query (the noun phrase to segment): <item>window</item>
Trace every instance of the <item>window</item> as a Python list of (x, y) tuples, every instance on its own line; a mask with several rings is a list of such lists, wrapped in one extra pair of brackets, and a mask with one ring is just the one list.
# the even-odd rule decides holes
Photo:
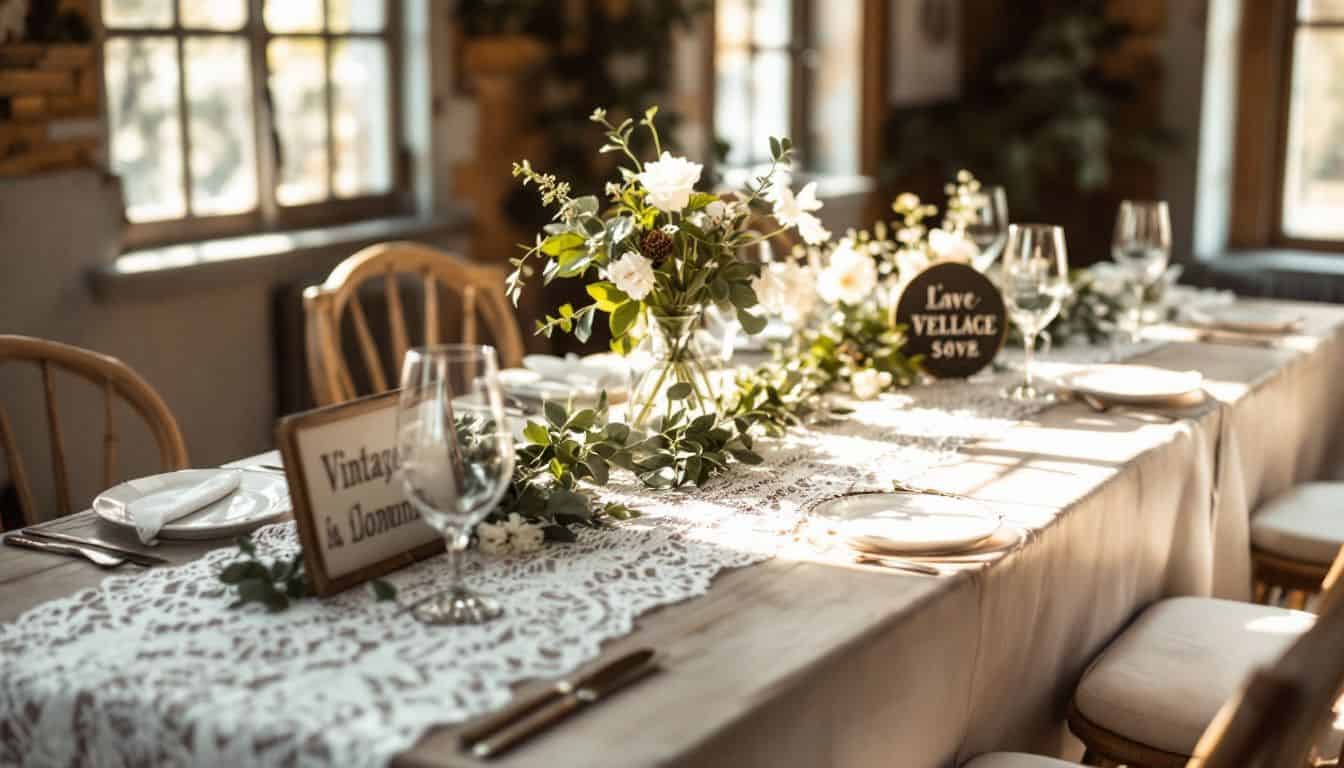
[(397, 178), (395, 151), (398, 137), (395, 26), (396, 0), (103, 0), (105, 93), (111, 166), (122, 178), (132, 242), (159, 242), (318, 224), (393, 212)]
[(769, 136), (791, 136), (805, 171), (854, 174), (858, 169), (863, 3), (858, 0), (720, 0), (715, 6), (714, 119), (716, 138), (728, 143), (727, 165), (738, 169), (769, 162)]
[(1344, 80), (1338, 76), (1344, 69), (1344, 0), (1299, 0), (1291, 28), (1288, 111), (1282, 158), (1281, 213), (1280, 220), (1282, 235), (1290, 239), (1311, 240), (1344, 240)]

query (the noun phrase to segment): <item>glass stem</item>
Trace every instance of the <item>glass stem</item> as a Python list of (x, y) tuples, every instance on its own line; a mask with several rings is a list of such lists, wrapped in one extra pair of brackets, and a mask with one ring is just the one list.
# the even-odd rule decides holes
[(1024, 334), (1025, 363), (1024, 368), (1024, 386), (1026, 390), (1031, 390), (1033, 383), (1033, 373), (1032, 368), (1034, 352), (1037, 337), (1037, 333)]
[(1143, 325), (1143, 307), (1145, 291), (1144, 283), (1136, 281), (1134, 288), (1134, 299), (1133, 320), (1131, 342), (1136, 343), (1140, 342)]
[(447, 549), (447, 556), (449, 560), (449, 591), (455, 594), (462, 591), (462, 569), (470, 539), (469, 535), (462, 531), (450, 531), (444, 533), (445, 542)]

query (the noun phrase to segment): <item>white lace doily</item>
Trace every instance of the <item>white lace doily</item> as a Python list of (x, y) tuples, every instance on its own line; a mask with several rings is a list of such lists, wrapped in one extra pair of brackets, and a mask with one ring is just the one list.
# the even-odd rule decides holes
[[(270, 615), (256, 606), (237, 611), (215, 574), (236, 555), (233, 548), (217, 550), (187, 565), (107, 578), (97, 587), (37, 606), (0, 630), (0, 764), (378, 766), (415, 743), (431, 726), (462, 721), (506, 704), (513, 682), (560, 676), (598, 655), (602, 642), (631, 632), (636, 617), (653, 608), (703, 595), (720, 570), (757, 563), (777, 552), (814, 502), (853, 491), (887, 489), (952, 458), (964, 442), (998, 433), (1034, 408), (1002, 399), (998, 392), (1018, 373), (1006, 372), (969, 382), (943, 382), (856, 405), (856, 414), (840, 422), (758, 443), (767, 461), (759, 467), (740, 467), (703, 489), (650, 493), (632, 483), (614, 483), (603, 495), (639, 508), (646, 516), (606, 532), (584, 531), (576, 544), (549, 546), (531, 555), (473, 562), (466, 574), (468, 586), (499, 598), (507, 610), (504, 618), (481, 627), (427, 628), (361, 587), (325, 600), (298, 601), (286, 612)], [(437, 557), (391, 575), (402, 603), (414, 602), (443, 583), (445, 564)], [(299, 548), (292, 522), (263, 528), (255, 537), (261, 557), (291, 556)], [(1053, 359), (1082, 355), (1082, 362), (1127, 356), (1145, 347), (1060, 349)]]

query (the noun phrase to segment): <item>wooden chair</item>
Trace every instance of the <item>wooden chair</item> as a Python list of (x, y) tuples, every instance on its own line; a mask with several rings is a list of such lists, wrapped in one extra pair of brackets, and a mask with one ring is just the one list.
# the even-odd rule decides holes
[[(1087, 747), (1085, 764), (1142, 768), (1183, 768), (1199, 752), (1202, 736), (1252, 673), (1279, 658), (1296, 642), (1307, 623), (1305, 614), (1282, 608), (1206, 598), (1174, 598), (1157, 602), (1141, 614), (1091, 665), (1076, 690), (1068, 715), (1069, 727)], [(1322, 597), (1322, 609), (1338, 615), (1342, 589), (1334, 588)], [(1344, 550), (1340, 548), (1325, 583), (1335, 586), (1344, 570)], [(1263, 694), (1277, 701), (1273, 692)], [(1343, 664), (1344, 655), (1334, 651)]]
[[(1296, 638), (1271, 665), (1251, 670), (1240, 692), (1227, 700), (1204, 731), (1190, 757), (1173, 764), (1189, 768), (1308, 768), (1314, 766), (1339, 765), (1340, 755), (1323, 755), (1315, 753), (1320, 739), (1334, 717), (1333, 709), (1344, 687), (1344, 589), (1330, 589), (1344, 577), (1344, 548), (1329, 572), (1320, 616), (1311, 628)], [(1068, 768), (1072, 763), (1051, 758), (1015, 753), (998, 753), (979, 756), (962, 768)], [(1120, 762), (1089, 763), (1141, 768), (1152, 763), (1127, 758)]]
[[(367, 247), (340, 263), (321, 286), (312, 286), (303, 293), (306, 322), (305, 340), (307, 364), (316, 402), (321, 405), (343, 402), (370, 392), (359, 392), (341, 344), (342, 317), (349, 311), (369, 384), (374, 392), (384, 392), (398, 384), (399, 366), (411, 344), (399, 281), (406, 276), (419, 280), (423, 290), (424, 314), (424, 345), (439, 344), (441, 331), (440, 287), (448, 289), (460, 297), (463, 342), (477, 343), (478, 317), (485, 319), (504, 368), (520, 366), (525, 347), (504, 289), (506, 272), (497, 266), (476, 264), (428, 246), (409, 242), (390, 242)], [(360, 298), (360, 287), (372, 280), (382, 280), (393, 356), (385, 360), (375, 340)]]
[(1286, 606), (1302, 609), (1311, 595), (1319, 591), (1330, 566), (1334, 552), (1344, 545), (1344, 482), (1310, 482), (1297, 485), (1263, 505), (1253, 516), (1251, 522), (1251, 540), (1256, 602), (1266, 603), (1277, 593), (1282, 593)]
[[(116, 399), (124, 400), (139, 414), (151, 431), (159, 448), (161, 464), (165, 471), (186, 468), (188, 464), (186, 447), (177, 423), (164, 401), (144, 379), (117, 359), (65, 344), (24, 336), (0, 335), (0, 364), (12, 361), (32, 363), (40, 369), (45, 397), (45, 412), (48, 431), (53, 477), (57, 492), (58, 515), (68, 515), (73, 509), (64, 441), (60, 427), (54, 380), (55, 369), (62, 369), (83, 378), (102, 390), (104, 405), (102, 482), (104, 487), (114, 486), (118, 438), (113, 406)], [(38, 522), (32, 488), (7, 415), (0, 406), (0, 448), (4, 452), (10, 477), (15, 485), (25, 525)]]

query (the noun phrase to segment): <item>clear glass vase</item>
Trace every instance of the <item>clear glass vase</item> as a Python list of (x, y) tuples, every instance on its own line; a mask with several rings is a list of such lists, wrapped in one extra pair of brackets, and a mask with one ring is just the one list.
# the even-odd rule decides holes
[(679, 383), (689, 385), (689, 393), (678, 403), (693, 415), (715, 411), (718, 405), (717, 372), (722, 365), (718, 356), (707, 354), (700, 341), (701, 307), (695, 307), (666, 312), (648, 310), (646, 316), (647, 332), (632, 356), (632, 384), (627, 409), (627, 419), (631, 426), (645, 427), (669, 411), (668, 391)]

